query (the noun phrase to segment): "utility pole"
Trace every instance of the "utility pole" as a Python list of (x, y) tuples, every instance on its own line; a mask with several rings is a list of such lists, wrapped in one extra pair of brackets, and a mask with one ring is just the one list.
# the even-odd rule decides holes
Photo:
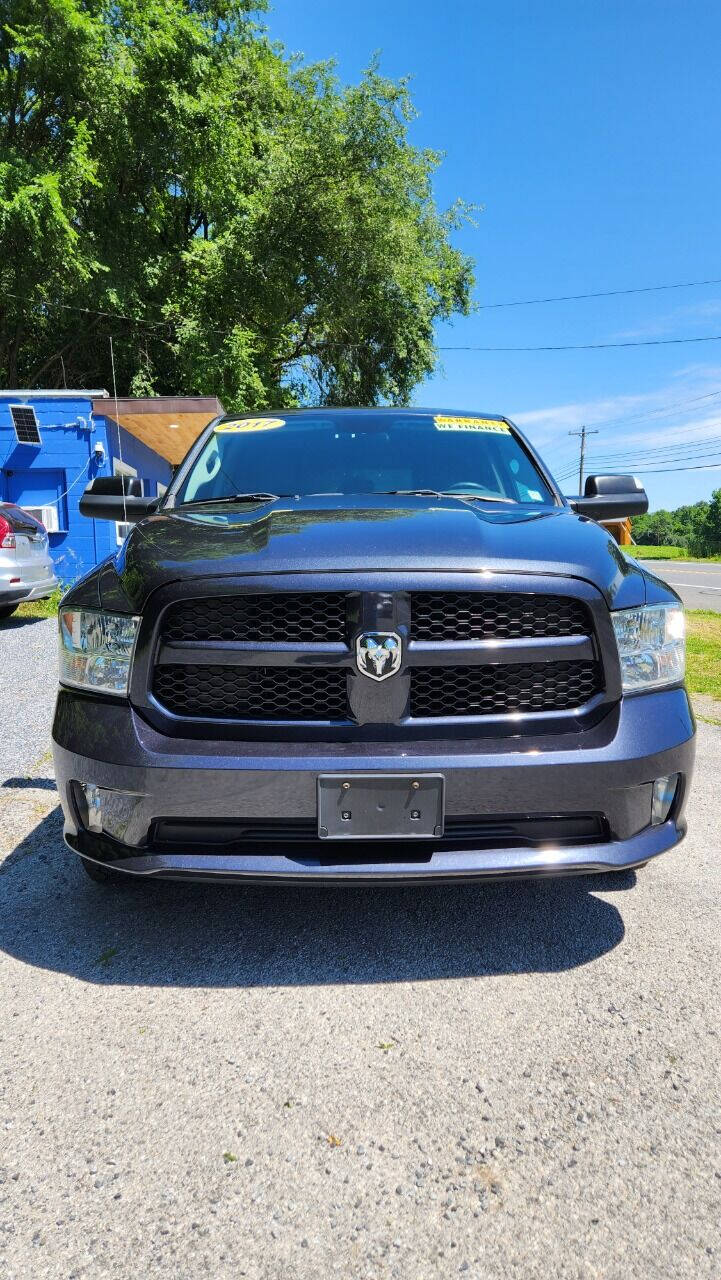
[(583, 481), (586, 439), (588, 435), (600, 433), (596, 430), (589, 431), (584, 424), (581, 429), (577, 431), (570, 431), (568, 434), (572, 436), (576, 436), (580, 437), (579, 483), (578, 488), (579, 496), (583, 491)]

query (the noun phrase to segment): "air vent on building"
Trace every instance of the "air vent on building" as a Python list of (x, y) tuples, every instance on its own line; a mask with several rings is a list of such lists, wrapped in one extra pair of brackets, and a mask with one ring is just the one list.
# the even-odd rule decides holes
[(30, 506), (24, 505), (23, 510), (40, 522), (48, 532), (58, 532), (59, 528), (58, 509), (57, 505), (51, 504), (40, 506)]
[(41, 441), (35, 409), (28, 405), (13, 404), (9, 406), (13, 424), (18, 443), (27, 445), (40, 446)]

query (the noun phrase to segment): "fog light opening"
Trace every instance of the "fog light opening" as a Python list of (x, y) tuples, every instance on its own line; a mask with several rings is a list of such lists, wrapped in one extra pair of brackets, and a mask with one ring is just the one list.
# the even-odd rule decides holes
[(655, 826), (661, 824), (667, 820), (677, 793), (680, 775), (677, 773), (656, 779), (653, 785), (651, 817), (651, 824)]
[(85, 800), (87, 826), (90, 831), (101, 833), (103, 829), (102, 812), (102, 800), (100, 788), (96, 784), (86, 783), (82, 788)]
[(73, 781), (72, 788), (79, 824), (93, 835), (104, 835), (127, 844), (139, 844), (145, 842), (149, 823), (142, 815), (142, 806), (145, 798), (144, 794), (109, 789), (95, 783)]

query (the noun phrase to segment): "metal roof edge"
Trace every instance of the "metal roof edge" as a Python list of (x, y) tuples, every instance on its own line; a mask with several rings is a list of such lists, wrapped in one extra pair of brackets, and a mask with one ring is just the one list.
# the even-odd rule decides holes
[(67, 399), (80, 397), (88, 399), (109, 399), (109, 392), (104, 389), (12, 389), (8, 390), (0, 389), (0, 399), (9, 398), (18, 398), (25, 399), (40, 398)]
[[(158, 413), (201, 413), (208, 412), (212, 415), (225, 414), (225, 409), (218, 397), (214, 395), (202, 396), (189, 396), (162, 395), (150, 397), (135, 397), (117, 396), (117, 414), (123, 416), (133, 415), (140, 416)], [(103, 407), (103, 412), (114, 418), (116, 412), (116, 397), (110, 397), (108, 405)]]

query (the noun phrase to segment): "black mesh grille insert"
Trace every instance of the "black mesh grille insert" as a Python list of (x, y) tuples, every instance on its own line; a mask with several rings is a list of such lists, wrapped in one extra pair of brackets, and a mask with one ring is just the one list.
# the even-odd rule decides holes
[[(275, 722), (348, 723), (354, 721), (347, 698), (347, 670), (315, 652), (325, 665), (299, 664), (259, 666), (237, 665), (238, 659), (226, 653), (231, 665), (196, 662), (160, 662), (153, 673), (153, 693), (170, 713), (195, 719)], [(584, 705), (603, 688), (602, 663), (593, 661), (522, 662), (460, 665), (451, 647), (445, 657), (448, 666), (410, 668), (410, 714), (412, 718), (471, 717), (573, 710)], [(202, 645), (225, 641), (258, 646), (287, 642), (310, 648), (320, 643), (349, 645), (349, 619), (358, 617), (358, 595), (347, 590), (240, 593), (175, 601), (162, 618), (160, 643)], [(411, 592), (411, 638), (462, 644), (483, 639), (516, 640), (594, 635), (591, 611), (582, 600), (564, 595), (481, 591)]]
[(560, 662), (550, 663), (415, 668), (411, 674), (411, 716), (418, 718), (452, 716), (474, 716), (573, 709), (582, 705), (603, 686), (599, 665), (595, 662)]
[[(404, 857), (407, 850), (418, 851), (418, 843), (393, 840), (384, 845), (360, 840), (338, 842), (318, 839), (316, 818), (274, 818), (200, 819), (156, 819), (151, 831), (152, 850), (180, 853), (243, 855), (261, 844), (268, 852), (289, 853), (287, 846), (299, 846), (298, 856), (324, 856), (333, 862), (342, 859), (344, 851), (351, 850), (347, 860), (354, 861), (368, 848), (373, 862), (391, 861)], [(427, 846), (430, 850), (444, 847), (538, 847), (551, 841), (555, 844), (595, 843), (608, 838), (607, 822), (600, 814), (523, 815), (497, 816), (476, 815), (446, 816), (444, 835)]]
[(287, 592), (194, 599), (173, 604), (167, 612), (163, 624), (163, 640), (173, 642), (213, 641), (328, 642), (344, 642), (346, 638), (346, 595), (340, 592), (318, 593)]
[(489, 638), (507, 639), (588, 635), (592, 630), (591, 620), (584, 604), (579, 600), (562, 596), (504, 593), (417, 592), (411, 595), (411, 635), (415, 640), (458, 641)]
[(159, 701), (175, 715), (221, 719), (300, 720), (345, 720), (348, 716), (346, 689), (347, 681), (345, 669), (337, 667), (256, 667), (188, 665), (171, 664), (156, 667), (154, 679), (154, 692)]

